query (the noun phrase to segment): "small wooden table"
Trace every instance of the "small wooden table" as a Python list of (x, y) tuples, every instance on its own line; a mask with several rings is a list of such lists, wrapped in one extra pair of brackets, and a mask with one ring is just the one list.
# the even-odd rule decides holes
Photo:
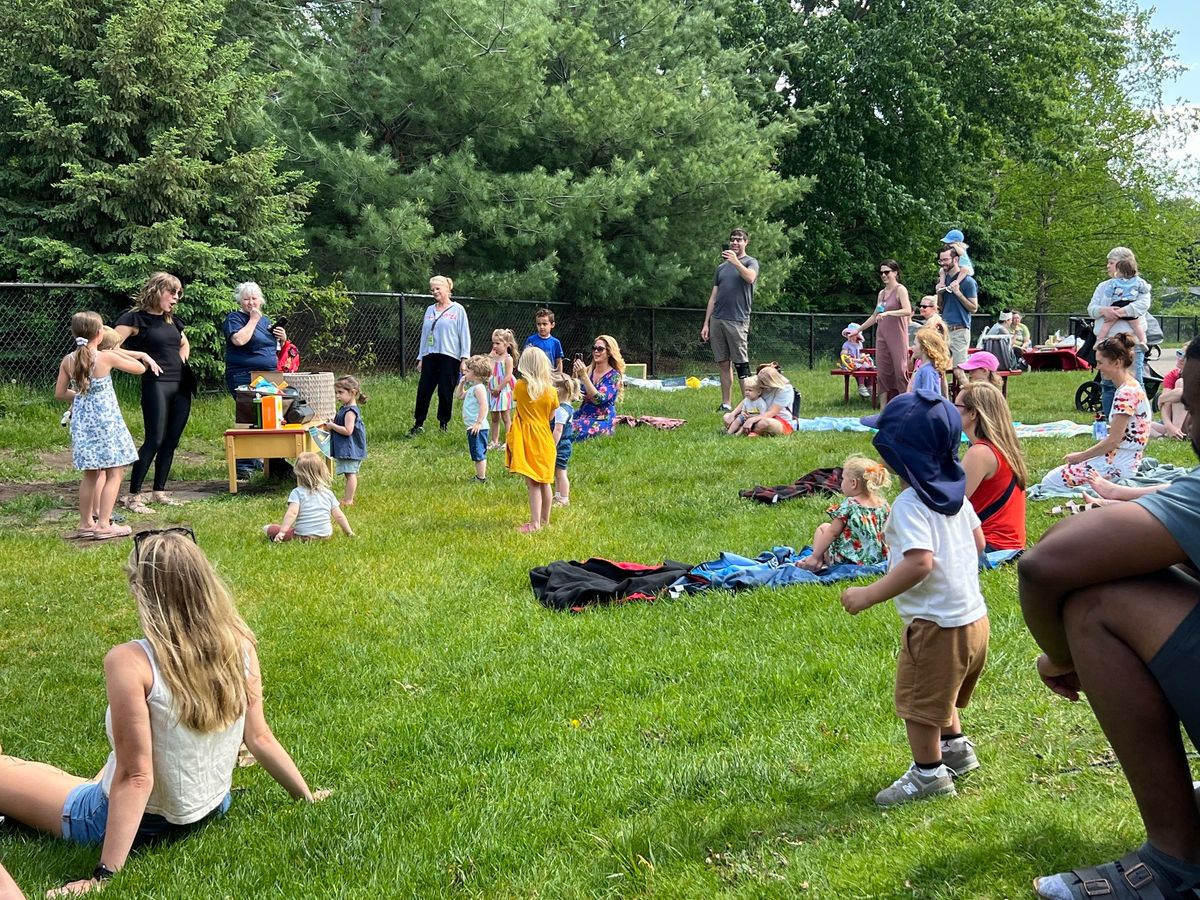
[[(308, 431), (308, 427), (271, 429), (238, 428), (225, 430), (225, 446), (230, 492), (236, 494), (238, 490), (237, 482), (236, 459), (247, 459), (264, 458), (264, 474), (269, 475), (270, 459), (275, 458), (295, 458), (304, 452), (320, 452)], [(325, 458), (332, 476), (334, 471), (333, 460)]]
[(873, 368), (869, 369), (857, 369), (853, 370), (840, 368), (830, 369), (830, 375), (840, 375), (844, 377), (844, 402), (850, 403), (850, 378), (863, 378), (870, 383), (872, 408), (879, 408), (878, 391), (878, 370)]

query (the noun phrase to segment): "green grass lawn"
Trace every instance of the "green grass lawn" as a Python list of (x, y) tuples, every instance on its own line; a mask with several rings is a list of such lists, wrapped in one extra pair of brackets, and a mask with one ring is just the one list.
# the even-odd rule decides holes
[[(993, 625), (989, 666), (964, 720), (984, 767), (960, 783), (960, 797), (880, 812), (871, 800), (910, 763), (890, 694), (900, 621), (888, 604), (852, 619), (840, 609), (837, 586), (723, 593), (564, 614), (546, 612), (531, 596), (527, 570), (558, 559), (709, 560), (725, 549), (751, 556), (776, 544), (806, 545), (828, 501), (812, 499), (768, 507), (738, 499), (739, 488), (782, 483), (871, 447), (867, 434), (820, 433), (751, 441), (718, 436), (715, 389), (668, 394), (630, 389), (621, 411), (688, 419), (677, 432), (623, 428), (615, 437), (578, 446), (571, 465), (573, 503), (540, 535), (515, 533), (528, 514), (525, 489), (493, 454), (489, 485), (475, 485), (456, 408), (453, 432), (407, 440), (415, 382), (376, 378), (366, 383), (370, 454), (350, 518), (359, 538), (268, 546), (260, 525), (282, 517), (288, 485), (265, 494), (222, 495), (154, 515), (155, 525), (186, 520), (233, 590), (261, 645), (268, 719), (313, 786), (333, 788), (334, 798), (314, 807), (294, 803), (258, 768), (235, 772), (235, 803), (225, 820), (178, 844), (136, 857), (105, 892), (108, 897), (592, 897), (1028, 897), (1033, 876), (1114, 858), (1144, 839), (1137, 811), (1090, 710), (1050, 695), (1034, 674), (1036, 649), (1020, 618), (1013, 567), (982, 576)], [(129, 542), (74, 546), (59, 538), (74, 520), (46, 521), (53, 499), (43, 493), (0, 505), (0, 740), (6, 751), (91, 775), (105, 760), (103, 653), (138, 632), (122, 569)], [(70, 441), (53, 402), (9, 392), (0, 423), (6, 481), (72, 480), (60, 460)], [(0, 831), (0, 857), (31, 897), (93, 867), (97, 851)], [(179, 477), (224, 479), (221, 433), (232, 414), (231, 400), (213, 397), (199, 403), (184, 438)], [(1071, 399), (1084, 375), (1035, 374), (1012, 380), (1009, 400), (1021, 422), (1076, 418)], [(803, 372), (804, 415), (843, 415), (841, 379)], [(1090, 439), (1027, 441), (1027, 462), (1038, 476)], [(1184, 466), (1195, 463), (1188, 445), (1158, 441), (1150, 455)], [(1031, 539), (1052, 524), (1048, 504), (1030, 505)], [(124, 408), (137, 439), (141, 420), (130, 394)]]

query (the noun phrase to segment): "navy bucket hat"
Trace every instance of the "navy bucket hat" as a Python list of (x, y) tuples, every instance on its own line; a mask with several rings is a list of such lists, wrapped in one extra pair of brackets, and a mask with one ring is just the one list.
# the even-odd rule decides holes
[(914, 489), (926, 506), (944, 515), (955, 515), (965, 500), (966, 475), (958, 459), (962, 425), (960, 413), (951, 403), (939, 395), (923, 391), (902, 394), (890, 401), (881, 414), (862, 417), (861, 424), (878, 429), (872, 441), (883, 460)]

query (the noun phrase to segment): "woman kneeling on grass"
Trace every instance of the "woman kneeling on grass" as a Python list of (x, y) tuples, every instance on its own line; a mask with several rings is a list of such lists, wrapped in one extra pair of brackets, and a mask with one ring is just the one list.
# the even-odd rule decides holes
[(129, 581), (144, 638), (117, 645), (105, 656), (104, 667), (109, 705), (105, 720), (113, 750), (100, 774), (91, 781), (48, 765), (0, 755), (0, 813), (28, 826), (77, 844), (101, 844), (100, 858), (92, 874), (49, 893), (54, 896), (82, 893), (97, 887), (124, 866), (131, 849), (160, 840), (179, 837), (228, 810), (233, 769), (243, 740), (263, 768), (295, 798), (315, 802), (329, 796), (329, 791), (312, 792), (286, 750), (275, 739), (264, 717), (261, 676), (253, 635), (236, 610), (232, 596), (186, 527), (138, 533), (129, 561)]

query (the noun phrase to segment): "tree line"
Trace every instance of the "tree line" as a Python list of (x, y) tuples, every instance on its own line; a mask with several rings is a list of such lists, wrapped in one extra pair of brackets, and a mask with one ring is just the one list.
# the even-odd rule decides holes
[(1174, 60), (1171, 35), (1156, 32), (1131, 0), (788, 0), (504, 0), (8, 0), (0, 10), (0, 272), (2, 280), (85, 281), (128, 292), (154, 268), (178, 273), (200, 310), (229, 308), (232, 284), (253, 278), (276, 296), (331, 298), (341, 283), (359, 290), (419, 290), (433, 271), (448, 274), (470, 294), (600, 306), (704, 304), (722, 241), (732, 226), (745, 227), (764, 272), (756, 302), (762, 309), (859, 309), (881, 257), (900, 259), (911, 285), (932, 281), (937, 240), (950, 226), (966, 231), (988, 308), (1077, 309), (1090, 295), (1111, 245), (1134, 246), (1149, 277), (1179, 285), (1196, 281), (1195, 237), (1200, 219), (1191, 172), (1170, 163), (1161, 148), (1196, 124), (1168, 101)]

